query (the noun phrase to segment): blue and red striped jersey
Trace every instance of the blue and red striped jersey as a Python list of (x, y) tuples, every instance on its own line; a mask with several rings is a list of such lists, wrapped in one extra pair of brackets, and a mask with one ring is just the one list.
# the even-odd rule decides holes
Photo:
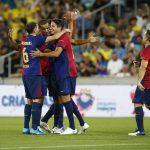
[(148, 46), (142, 50), (141, 53), (141, 59), (149, 61), (148, 62), (148, 66), (147, 66), (144, 78), (144, 86), (146, 89), (150, 89), (150, 46)]
[(39, 36), (41, 35), (37, 36), (29, 35), (25, 37), (23, 37), (20, 47), (21, 45), (22, 54), (23, 58), (22, 75), (42, 75), (41, 65), (40, 64), (40, 58), (36, 57), (32, 57), (30, 54), (31, 50), (36, 50), (36, 48), (40, 48), (41, 46), (45, 44), (46, 38), (46, 36)]
[(59, 57), (57, 59), (56, 57), (53, 64), (53, 68), (56, 78), (56, 80), (61, 80), (67, 77), (77, 77), (77, 72), (75, 63), (74, 58), (73, 50), (70, 39), (67, 33), (63, 35), (62, 35), (57, 42), (56, 47), (61, 47), (63, 50)]

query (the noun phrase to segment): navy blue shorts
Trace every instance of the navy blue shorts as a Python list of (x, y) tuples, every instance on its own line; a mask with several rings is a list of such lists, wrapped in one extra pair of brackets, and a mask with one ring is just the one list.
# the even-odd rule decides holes
[(43, 88), (44, 95), (47, 95), (48, 82), (48, 76), (46, 75), (44, 75), (42, 76), (43, 80), (43, 84), (44, 90)]
[(144, 91), (141, 91), (138, 87), (137, 85), (136, 89), (133, 101), (132, 102), (134, 103), (143, 104), (143, 100), (142, 102), (141, 97), (143, 95)]
[(150, 102), (150, 89), (145, 89), (142, 94), (140, 98), (140, 99), (144, 104), (148, 104), (149, 106)]
[(45, 85), (43, 76), (37, 75), (38, 76), (34, 75), (29, 75), (31, 76), (24, 76), (22, 77), (25, 91), (26, 98), (33, 99), (39, 98), (45, 96), (46, 96), (46, 94), (45, 90), (46, 90), (44, 85)]
[(64, 80), (60, 80), (56, 81), (55, 92), (55, 94), (56, 92), (58, 96), (63, 95), (74, 95), (75, 94), (76, 84), (76, 78), (70, 77), (66, 78), (62, 79)]

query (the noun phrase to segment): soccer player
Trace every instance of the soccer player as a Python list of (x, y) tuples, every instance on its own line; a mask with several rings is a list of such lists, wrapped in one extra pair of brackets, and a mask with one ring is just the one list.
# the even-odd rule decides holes
[[(12, 38), (10, 36), (9, 38), (12, 45), (17, 50), (22, 50), (23, 60), (22, 75), (23, 73), (23, 82), (25, 90), (27, 100), (28, 100), (26, 105), (25, 107), (25, 111), (24, 119), (25, 125), (24, 123), (23, 133), (30, 134), (28, 133), (34, 134), (38, 134), (42, 135), (45, 134), (45, 133), (38, 129), (39, 124), (41, 115), (41, 105), (44, 94), (44, 90), (43, 81), (40, 63), (40, 59), (31, 57), (30, 52), (31, 49), (34, 49), (39, 48), (44, 44), (47, 42), (58, 39), (61, 36), (66, 32), (70, 32), (70, 30), (66, 29), (65, 29), (59, 33), (58, 33), (53, 36), (38, 36), (39, 32), (39, 28), (37, 24), (33, 22), (32, 22), (26, 25), (26, 31), (27, 31), (29, 35), (23, 38), (20, 46), (16, 45)], [(31, 113), (32, 115), (32, 129), (29, 129), (29, 121), (30, 115), (25, 115)], [(30, 108), (26, 106), (30, 104)], [(30, 110), (31, 106), (32, 105), (32, 109)], [(28, 118), (28, 122), (27, 120)]]
[[(51, 77), (52, 63), (52, 59), (47, 57), (42, 57), (40, 60), (41, 67), (42, 69), (42, 73), (44, 77), (44, 84), (46, 88), (45, 89), (45, 93), (47, 93), (47, 90), (48, 88), (49, 96), (53, 97), (53, 99), (55, 98), (52, 91), (53, 91), (53, 88), (51, 84), (51, 80), (50, 75)], [(46, 131), (51, 132), (51, 131), (47, 123), (50, 117), (52, 117), (54, 113), (54, 102), (50, 107), (49, 109), (43, 118), (41, 119), (40, 126), (46, 130)], [(49, 34), (49, 21), (45, 19), (44, 19), (39, 22), (39, 27), (41, 35), (45, 35), (45, 36)], [(54, 42), (48, 42), (50, 43), (45, 43), (40, 49), (40, 51), (44, 52), (44, 51), (56, 49), (54, 47)], [(60, 114), (59, 119), (58, 127), (62, 129), (63, 131), (63, 108), (62, 106)]]
[[(80, 135), (82, 133), (90, 126), (86, 123), (85, 123), (76, 105), (72, 99), (71, 99), (73, 107), (73, 113), (75, 114), (79, 121), (80, 122), (81, 128), (79, 132)], [(47, 123), (49, 119), (53, 114), (54, 109), (54, 105), (53, 104), (45, 115), (41, 120), (41, 125), (45, 130), (49, 129), (49, 128)], [(91, 43), (96, 42), (97, 39), (91, 35), (91, 37), (87, 40), (81, 40), (71, 39), (72, 43), (78, 44), (82, 45), (80, 44)], [(58, 119), (60, 120), (59, 123), (59, 128), (56, 127), (54, 123), (54, 128), (52, 129), (53, 133), (60, 133), (64, 130), (62, 130), (63, 126), (63, 123), (60, 122), (64, 119), (61, 117)], [(53, 31), (50, 33), (54, 34)], [(61, 115), (62, 117), (62, 112)]]
[[(31, 54), (31, 55), (35, 56), (39, 56), (56, 57), (53, 66), (53, 72), (55, 75), (57, 90), (58, 99), (58, 103), (64, 104), (66, 111), (69, 121), (69, 123), (70, 127), (65, 130), (62, 134), (76, 134), (77, 132), (77, 130), (75, 128), (73, 114), (73, 108), (71, 100), (71, 95), (74, 94), (75, 94), (75, 88), (77, 73), (75, 64), (74, 59), (73, 52), (70, 40), (68, 35), (66, 34), (65, 33), (57, 42), (56, 48), (54, 51), (47, 53), (43, 53), (38, 51), (34, 53), (33, 51)], [(63, 25), (62, 21), (58, 19), (54, 19), (51, 23), (51, 30), (52, 28), (55, 33), (60, 32), (63, 26)], [(58, 110), (60, 108), (59, 104), (56, 106)]]
[(143, 43), (145, 47), (141, 52), (140, 59), (141, 57), (141, 64), (139, 69), (138, 78), (138, 85), (137, 83), (138, 88), (136, 90), (135, 96), (133, 101), (135, 109), (135, 113), (136, 115), (135, 117), (137, 125), (137, 130), (135, 132), (127, 134), (130, 136), (144, 136), (145, 134), (143, 122), (144, 114), (142, 106), (143, 102), (145, 104), (146, 108), (150, 110), (150, 29), (149, 31), (148, 29), (143, 38)]

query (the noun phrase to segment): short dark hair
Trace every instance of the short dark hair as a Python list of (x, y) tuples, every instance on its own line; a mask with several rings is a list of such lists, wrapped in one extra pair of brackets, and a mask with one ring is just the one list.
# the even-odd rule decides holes
[(39, 21), (39, 27), (42, 27), (40, 26), (44, 25), (48, 23), (49, 25), (49, 21), (45, 19), (41, 19), (43, 20)]
[(37, 23), (33, 22), (31, 22), (26, 25), (26, 30), (28, 33), (29, 34), (33, 33), (33, 32), (37, 25)]
[(150, 30), (147, 30), (145, 35), (146, 35), (147, 38), (150, 43)]
[(58, 26), (56, 27), (61, 27), (61, 30), (64, 26), (64, 20), (62, 19), (55, 18), (50, 21), (53, 22)]

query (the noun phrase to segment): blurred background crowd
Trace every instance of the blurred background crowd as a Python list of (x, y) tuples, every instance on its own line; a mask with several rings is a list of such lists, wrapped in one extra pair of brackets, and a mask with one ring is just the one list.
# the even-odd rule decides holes
[[(142, 47), (142, 37), (145, 31), (150, 28), (150, 0), (73, 0), (75, 1), (69, 0), (0, 0), (0, 68), (0, 76), (5, 77), (9, 76), (14, 77), (21, 77), (21, 58), (19, 53), (9, 54), (13, 52), (13, 49), (9, 47), (7, 35), (8, 27), (12, 27), (14, 30), (14, 39), (18, 42), (20, 41), (25, 32), (24, 28), (26, 23), (33, 21), (38, 22), (44, 18), (48, 19), (56, 17), (62, 18), (65, 12), (69, 10), (76, 8), (81, 12), (77, 19), (77, 29), (76, 38), (83, 38), (87, 39), (90, 32), (94, 32), (99, 38), (98, 42), (93, 44), (88, 44), (80, 46), (74, 46), (74, 51), (76, 64), (79, 76), (105, 76), (124, 77), (135, 76), (137, 73), (133, 67), (132, 62), (138, 54)], [(11, 66), (10, 71), (8, 71), (9, 66)]]

